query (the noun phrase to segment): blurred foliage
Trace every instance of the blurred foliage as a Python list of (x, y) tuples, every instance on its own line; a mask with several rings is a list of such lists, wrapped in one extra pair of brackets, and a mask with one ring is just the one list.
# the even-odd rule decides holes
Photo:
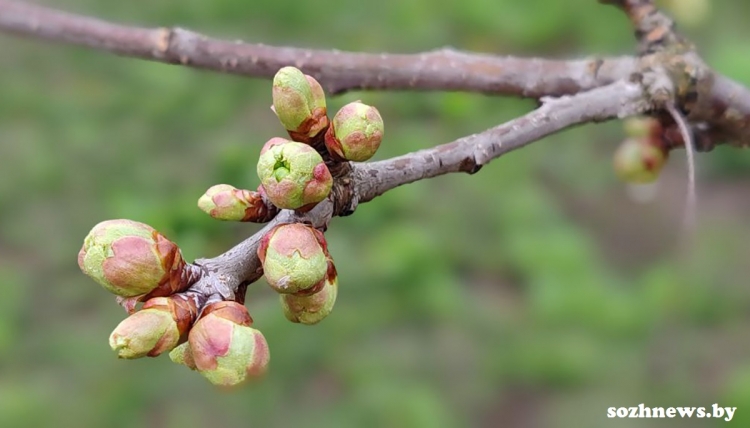
[[(262, 281), (250, 289), (248, 307), (272, 348), (271, 370), (266, 379), (229, 394), (215, 389), (202, 378), (165, 358), (120, 362), (107, 347), (107, 336), (124, 315), (107, 293), (79, 272), (75, 258), (86, 232), (100, 220), (123, 217), (149, 223), (180, 244), (187, 259), (216, 255), (256, 230), (257, 226), (220, 223), (201, 213), (194, 204), (206, 188), (220, 182), (255, 188), (254, 167), (262, 142), (283, 132), (270, 111), (270, 83), (111, 56), (103, 53), (2, 36), (0, 40), (0, 171), (0, 377), (0, 426), (156, 427), (247, 426), (363, 427), (522, 426), (528, 427), (707, 426), (703, 420), (606, 420), (606, 407), (645, 404), (652, 406), (737, 405), (736, 426), (750, 424), (750, 333), (747, 255), (750, 251), (748, 152), (722, 148), (699, 158), (701, 225), (689, 251), (681, 246), (679, 227), (685, 184), (684, 155), (675, 152), (658, 187), (655, 201), (637, 204), (611, 171), (610, 155), (622, 137), (619, 123), (583, 127), (557, 135), (496, 161), (474, 176), (447, 176), (403, 187), (360, 207), (353, 217), (335, 219), (327, 235), (342, 283), (333, 315), (314, 328), (286, 322), (275, 296)], [(354, 50), (412, 52), (445, 46), (501, 54), (565, 56), (628, 54), (634, 46), (627, 20), (615, 8), (598, 6), (593, 0), (506, 0), (342, 2), (277, 0), (272, 2), (173, 0), (114, 2), (66, 0), (48, 3), (67, 10), (140, 25), (178, 25), (215, 35), (265, 43)], [(530, 109), (531, 102), (457, 93), (361, 93), (330, 99), (332, 110), (356, 98), (378, 106), (387, 124), (380, 159), (440, 143), (499, 124)], [(750, 85), (748, 1), (714, 2), (702, 23), (685, 28), (710, 64), (734, 78)]]

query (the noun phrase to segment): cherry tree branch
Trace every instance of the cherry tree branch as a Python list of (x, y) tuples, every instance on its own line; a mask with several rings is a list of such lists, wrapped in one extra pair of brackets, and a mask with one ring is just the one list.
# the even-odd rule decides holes
[[(654, 107), (641, 84), (622, 81), (575, 95), (545, 99), (541, 107), (521, 117), (494, 128), (441, 145), (378, 162), (355, 163), (346, 183), (353, 188), (353, 192), (332, 192), (332, 198), (347, 196), (357, 198), (354, 204), (367, 202), (384, 193), (399, 186), (416, 181), (454, 172), (476, 173), (483, 165), (509, 152), (567, 128), (584, 123), (598, 122), (645, 113)], [(336, 206), (350, 206), (352, 201), (333, 201), (329, 199), (319, 204), (308, 213), (300, 214), (287, 210), (282, 211), (272, 222), (258, 232), (225, 253), (213, 259), (196, 260), (196, 264), (204, 269), (205, 275), (190, 289), (208, 295), (219, 295), (225, 299), (233, 299), (240, 286), (256, 281), (263, 274), (261, 263), (256, 254), (261, 238), (272, 228), (279, 224), (294, 222), (307, 222), (318, 228), (326, 228), (331, 218), (342, 213), (334, 211)]]
[[(295, 65), (321, 82), (331, 94), (355, 89), (384, 90), (444, 90), (474, 92), (535, 98), (572, 94), (606, 85), (638, 73), (643, 69), (645, 60), (633, 57), (570, 60), (506, 57), (468, 53), (447, 49), (414, 54), (374, 54), (279, 47), (215, 39), (180, 28), (160, 28), (152, 29), (126, 26), (13, 0), (0, 0), (0, 32), (4, 32), (111, 52), (120, 55), (252, 77), (269, 78), (282, 66)], [(716, 127), (715, 134), (737, 145), (750, 145), (750, 90), (740, 84), (709, 70), (697, 84), (702, 101), (695, 113), (688, 115), (688, 119), (710, 123)], [(672, 21), (655, 8), (650, 0), (599, 0), (620, 7), (631, 17), (643, 52), (654, 51), (660, 46), (679, 43), (688, 49), (674, 32)]]
[(745, 147), (750, 146), (750, 90), (739, 83), (712, 71), (706, 85), (699, 92), (708, 93), (707, 100), (699, 109), (694, 109), (689, 116), (689, 120), (707, 121), (720, 132), (719, 137), (724, 139), (729, 143), (736, 146)]
[(358, 89), (378, 90), (441, 90), (476, 92), (537, 98), (570, 94), (608, 84), (627, 77), (636, 70), (636, 59), (629, 57), (600, 59), (564, 60), (506, 57), (466, 53), (447, 48), (416, 54), (377, 54), (279, 47), (215, 39), (181, 28), (147, 28), (131, 27), (12, 0), (0, 0), (0, 31), (62, 43), (67, 43), (110, 52), (119, 55), (253, 77), (270, 78), (283, 66), (292, 65), (313, 76), (332, 94)]
[(645, 113), (651, 106), (641, 85), (624, 81), (620, 81), (607, 86), (578, 94), (551, 99), (544, 99), (541, 107), (523, 116), (480, 133), (464, 137), (449, 143), (382, 161), (355, 164), (355, 181), (360, 202), (366, 202), (398, 186), (420, 180), (454, 172), (475, 173), (483, 166), (500, 156), (572, 126), (584, 123), (598, 122)]
[[(497, 157), (566, 128), (580, 124), (645, 113), (653, 113), (668, 106), (688, 120), (683, 126), (701, 124), (702, 134), (726, 139), (737, 145), (750, 145), (750, 90), (720, 75), (705, 65), (690, 44), (675, 32), (672, 20), (655, 8), (651, 0), (598, 0), (622, 8), (632, 20), (640, 46), (640, 56), (598, 59), (562, 60), (490, 56), (444, 49), (414, 54), (376, 54), (278, 47), (215, 39), (181, 28), (142, 28), (121, 25), (13, 0), (0, 0), (0, 31), (44, 40), (81, 46), (125, 56), (251, 77), (271, 78), (280, 67), (292, 65), (315, 77), (332, 94), (356, 89), (464, 91), (535, 98), (543, 101), (540, 108), (508, 123), (446, 144), (378, 162), (353, 164), (338, 181), (330, 198), (304, 214), (283, 210), (265, 228), (220, 256), (196, 260), (194, 267), (202, 273), (188, 292), (221, 299), (239, 298), (245, 287), (263, 274), (256, 252), (260, 239), (272, 227), (285, 222), (305, 222), (324, 230), (332, 216), (350, 214), (357, 206), (401, 185), (453, 172), (473, 173)], [(666, 82), (659, 94), (652, 82)]]

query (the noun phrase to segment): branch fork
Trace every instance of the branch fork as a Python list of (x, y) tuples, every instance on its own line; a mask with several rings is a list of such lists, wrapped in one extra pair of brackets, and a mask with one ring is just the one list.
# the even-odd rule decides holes
[[(682, 145), (687, 149), (689, 177), (685, 224), (695, 223), (695, 160), (696, 140), (701, 150), (709, 150), (722, 141), (741, 147), (750, 145), (750, 90), (710, 69), (687, 40), (675, 32), (673, 21), (654, 6), (652, 0), (598, 0), (621, 8), (631, 20), (639, 46), (636, 56), (566, 60), (490, 56), (445, 49), (413, 54), (381, 54), (299, 49), (221, 40), (180, 28), (136, 28), (11, 0), (0, 0), (0, 32), (77, 45), (120, 55), (245, 76), (268, 78), (292, 64), (316, 81), (306, 92), (310, 100), (305, 100), (292, 90), (289, 105), (307, 105), (316, 119), (302, 126), (294, 115), (281, 119), (293, 139), (309, 144), (321, 155), (320, 167), (331, 173), (325, 184), (330, 186), (330, 193), (314, 200), (314, 204), (286, 206), (270, 203), (273, 195), (230, 188), (216, 189), (201, 206), (232, 219), (268, 223), (262, 229), (219, 256), (196, 260), (187, 266), (180, 297), (200, 310), (208, 305), (228, 300), (244, 303), (246, 288), (264, 274), (258, 252), (262, 238), (277, 226), (289, 223), (304, 223), (323, 232), (333, 217), (351, 215), (358, 207), (399, 186), (450, 173), (460, 172), (473, 174), (498, 157), (570, 127), (646, 114), (659, 120), (666, 150)], [(425, 90), (462, 91), (539, 99), (539, 108), (504, 124), (447, 143), (380, 161), (349, 162), (340, 155), (347, 151), (339, 146), (332, 157), (330, 145), (345, 137), (332, 133), (345, 127), (328, 123), (324, 98), (321, 105), (322, 86), (335, 95), (352, 90)], [(137, 299), (120, 299), (128, 311), (134, 310)], [(233, 213), (238, 204), (244, 204), (246, 211)], [(286, 306), (304, 307), (297, 300)]]

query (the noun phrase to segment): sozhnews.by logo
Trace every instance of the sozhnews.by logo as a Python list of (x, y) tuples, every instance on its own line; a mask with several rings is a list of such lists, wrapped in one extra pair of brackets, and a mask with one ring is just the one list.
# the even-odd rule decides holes
[(715, 403), (710, 407), (646, 407), (642, 402), (639, 406), (633, 407), (608, 407), (607, 412), (607, 418), (722, 418), (726, 421), (731, 421), (737, 408), (735, 407), (722, 407)]

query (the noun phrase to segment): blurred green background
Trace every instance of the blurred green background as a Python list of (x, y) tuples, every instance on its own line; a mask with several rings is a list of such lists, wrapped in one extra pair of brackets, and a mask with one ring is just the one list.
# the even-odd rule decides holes
[[(353, 217), (334, 219), (327, 237), (340, 274), (340, 296), (332, 316), (314, 328), (287, 323), (275, 296), (262, 280), (249, 290), (247, 306), (272, 347), (271, 370), (262, 381), (229, 393), (215, 389), (200, 376), (163, 358), (131, 361), (118, 360), (106, 344), (109, 333), (125, 315), (110, 295), (78, 271), (75, 257), (88, 230), (101, 219), (128, 218), (148, 223), (179, 243), (187, 259), (215, 256), (258, 229), (255, 225), (220, 223), (196, 209), (196, 200), (211, 184), (224, 183), (255, 188), (255, 163), (263, 141), (284, 134), (270, 110), (270, 82), (204, 72), (0, 35), (0, 427), (290, 427), (602, 427), (722, 426), (726, 422), (698, 420), (612, 420), (605, 417), (609, 406), (738, 406), (734, 426), (750, 426), (750, 269), (746, 261), (750, 250), (750, 154), (724, 147), (699, 157), (699, 228), (689, 250), (680, 249), (679, 241), (686, 177), (683, 153), (674, 153), (650, 203), (643, 203), (612, 175), (611, 154), (622, 138), (621, 123), (583, 127), (559, 134), (495, 161), (475, 176), (454, 175), (405, 186), (359, 208)], [(48, 5), (143, 27), (177, 25), (218, 36), (279, 45), (373, 51), (415, 52), (445, 46), (501, 54), (577, 57), (592, 54), (629, 54), (634, 46), (626, 17), (591, 0), (336, 1), (148, 0), (127, 1), (47, 0)], [(452, 140), (511, 119), (533, 107), (532, 102), (456, 93), (358, 93), (330, 99), (331, 111), (356, 98), (378, 106), (386, 122), (386, 140), (376, 158), (381, 159)], [(707, 61), (725, 74), (750, 85), (750, 56), (748, 52), (750, 2), (725, 0), (694, 17), (679, 14), (685, 32), (696, 41)]]

